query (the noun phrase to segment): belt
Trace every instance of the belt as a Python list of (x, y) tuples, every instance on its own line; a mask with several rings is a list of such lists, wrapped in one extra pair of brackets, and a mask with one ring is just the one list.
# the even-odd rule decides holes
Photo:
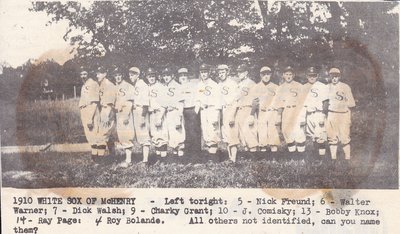
[(167, 112), (171, 112), (176, 110), (180, 110), (178, 108), (174, 107), (168, 107), (167, 110)]
[(203, 104), (202, 109), (207, 109), (212, 107), (216, 107), (213, 105), (204, 105)]
[(295, 108), (297, 106), (295, 105), (289, 105), (284, 108)]
[(133, 110), (135, 110), (137, 108), (143, 108), (143, 105), (133, 105)]
[(267, 109), (261, 109), (262, 112), (273, 111), (275, 111), (275, 109), (271, 108)]
[(340, 113), (345, 114), (343, 113), (348, 113), (348, 111), (342, 112), (329, 110), (329, 112), (336, 113)]
[(239, 107), (240, 111), (242, 109), (248, 108), (252, 108), (252, 106), (250, 105), (246, 105), (248, 106), (243, 106)]
[(162, 111), (159, 109), (154, 109), (150, 112), (152, 113), (156, 113)]
[(310, 114), (318, 112), (322, 112), (322, 110), (316, 110), (312, 111), (308, 111), (306, 112)]
[(233, 106), (235, 105), (231, 104), (225, 104), (227, 105), (223, 105), (222, 108), (225, 108)]

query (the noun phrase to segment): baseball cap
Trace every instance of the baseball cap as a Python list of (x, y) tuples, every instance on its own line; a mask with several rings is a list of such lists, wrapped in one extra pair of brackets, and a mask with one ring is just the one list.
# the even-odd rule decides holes
[(307, 70), (307, 74), (309, 75), (314, 74), (318, 74), (318, 73), (315, 67), (309, 67)]
[(176, 72), (179, 74), (188, 74), (188, 69), (186, 68), (181, 68)]
[(173, 73), (171, 69), (167, 67), (163, 69), (162, 72), (163, 75), (172, 75)]
[(227, 70), (230, 68), (225, 64), (221, 64), (217, 66), (217, 70)]
[(237, 71), (237, 72), (241, 72), (248, 71), (248, 66), (246, 64), (242, 64), (238, 66)]
[(339, 69), (334, 67), (335, 68), (331, 68), (329, 71), (329, 74), (341, 74), (341, 73)]
[(269, 72), (271, 72), (272, 71), (270, 67), (266, 66), (264, 66), (260, 69), (260, 73)]
[(129, 72), (139, 73), (138, 74), (140, 73), (140, 69), (136, 67), (131, 67), (129, 70)]
[(154, 74), (156, 74), (156, 70), (155, 69), (150, 67), (149, 69), (148, 67), (147, 74), (147, 75)]
[(292, 66), (288, 66), (284, 68), (283, 72), (294, 72), (294, 70)]
[(101, 73), (107, 72), (107, 68), (106, 70), (105, 66), (101, 65), (99, 65), (97, 69), (97, 72), (103, 72)]
[(199, 69), (200, 71), (204, 70), (203, 71), (205, 70), (208, 71), (209, 69), (207, 65), (206, 64), (202, 64)]

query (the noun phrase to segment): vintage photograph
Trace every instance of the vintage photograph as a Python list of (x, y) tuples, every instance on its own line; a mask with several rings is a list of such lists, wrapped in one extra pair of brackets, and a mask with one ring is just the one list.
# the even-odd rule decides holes
[(0, 48), (0, 129), (2, 186), (15, 188), (102, 187), (121, 188), (299, 188), (368, 189), (398, 189), (399, 95), (399, 4), (395, 2), (337, 2), (230, 0), (137, 0), (139, 1), (29, 2), (14, 3), (8, 0), (1, 3), (3, 21)]

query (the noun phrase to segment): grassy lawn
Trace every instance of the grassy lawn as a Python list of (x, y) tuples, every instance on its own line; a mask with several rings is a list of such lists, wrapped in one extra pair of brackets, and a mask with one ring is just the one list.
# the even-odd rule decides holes
[[(156, 187), (185, 188), (223, 188), (227, 187), (246, 188), (373, 188), (397, 188), (397, 164), (386, 160), (379, 160), (373, 163), (363, 162), (363, 157), (355, 157), (349, 162), (340, 159), (334, 163), (327, 157), (323, 159), (316, 155), (294, 154), (288, 157), (287, 154), (279, 153), (274, 155), (257, 153), (252, 155), (241, 151), (239, 161), (236, 165), (229, 165), (216, 159), (212, 161), (205, 155), (186, 155), (182, 158), (170, 156), (166, 162), (160, 163), (158, 158), (152, 156), (150, 160), (151, 164), (149, 168), (139, 167), (140, 154), (135, 154), (133, 166), (126, 168), (116, 168), (117, 163), (124, 159), (120, 153), (116, 154), (109, 163), (101, 164), (95, 164), (89, 155), (84, 153), (77, 154), (59, 153), (49, 153), (18, 155), (2, 155), (3, 186), (8, 187), (36, 188), (61, 187), (137, 187), (141, 188)], [(225, 160), (227, 156), (222, 154), (221, 161)]]
[[(175, 187), (179, 188), (190, 187), (201, 188), (205, 187), (214, 188), (218, 187), (285, 188), (398, 188), (398, 102), (394, 96), (386, 100), (386, 107), (377, 105), (381, 102), (375, 97), (360, 100), (357, 107), (352, 113), (352, 161), (346, 164), (344, 160), (334, 163), (330, 160), (322, 160), (309, 150), (304, 155), (289, 155), (283, 146), (277, 154), (251, 154), (239, 152), (240, 159), (238, 165), (230, 166), (215, 160), (210, 162), (205, 155), (188, 155), (183, 158), (171, 158), (160, 164), (155, 156), (151, 157), (152, 164), (148, 169), (144, 169), (135, 164), (128, 169), (116, 169), (115, 164), (123, 158), (119, 152), (108, 165), (97, 165), (92, 162), (89, 153), (57, 153), (51, 152), (32, 154), (24, 154), (2, 155), (3, 186), (28, 188), (59, 187)], [(37, 145), (49, 143), (77, 143), (86, 142), (79, 117), (78, 100), (71, 100), (51, 102), (47, 101), (30, 102), (19, 105), (1, 102), (1, 145)], [(135, 162), (141, 161), (137, 146), (135, 152)], [(223, 160), (227, 157), (224, 153)]]

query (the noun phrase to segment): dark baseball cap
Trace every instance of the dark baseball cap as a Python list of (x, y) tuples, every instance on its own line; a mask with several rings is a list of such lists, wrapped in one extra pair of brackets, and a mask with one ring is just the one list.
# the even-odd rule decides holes
[(163, 69), (162, 72), (163, 75), (172, 75), (173, 73), (172, 69), (171, 69), (167, 67)]
[(309, 75), (313, 75), (311, 74), (317, 75), (318, 73), (316, 68), (314, 67), (310, 67), (307, 69), (307, 73), (305, 74)]
[(202, 64), (199, 69), (201, 71), (208, 71), (209, 69), (208, 65), (204, 64)]
[(237, 71), (238, 72), (242, 72), (250, 70), (249, 69), (249, 68), (246, 64), (242, 64), (238, 66)]
[(292, 66), (289, 66), (285, 67), (283, 71), (284, 73), (287, 72), (294, 72), (294, 70)]
[(148, 67), (147, 74), (147, 75), (154, 74), (156, 74), (156, 70), (154, 68), (150, 67), (149, 69)]
[(107, 71), (106, 67), (103, 65), (99, 65), (97, 68), (97, 72), (99, 72), (106, 73)]

